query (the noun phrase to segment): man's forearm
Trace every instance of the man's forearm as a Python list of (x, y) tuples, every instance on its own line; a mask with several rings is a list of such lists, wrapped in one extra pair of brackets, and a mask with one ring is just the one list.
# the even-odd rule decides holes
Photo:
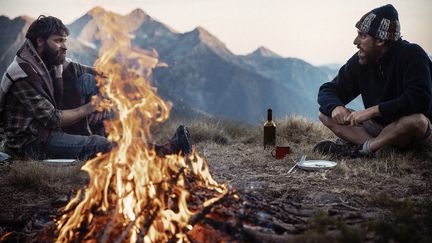
[(362, 124), (365, 121), (370, 119), (381, 115), (379, 109), (380, 108), (376, 105), (377, 106), (370, 107), (364, 110), (356, 111), (351, 112), (349, 116), (347, 118), (347, 122), (348, 120), (350, 125), (358, 126)]
[(370, 115), (370, 118), (377, 117), (377, 116), (381, 116), (380, 109), (379, 111), (379, 106), (377, 105), (370, 107), (366, 109)]
[(95, 111), (95, 107), (90, 103), (88, 103), (84, 105), (74, 109), (63, 110), (62, 113), (60, 120), (60, 127), (71, 125), (77, 122)]

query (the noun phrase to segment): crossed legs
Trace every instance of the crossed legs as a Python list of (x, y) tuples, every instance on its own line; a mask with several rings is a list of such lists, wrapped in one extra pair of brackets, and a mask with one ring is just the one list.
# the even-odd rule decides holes
[(370, 149), (373, 153), (386, 145), (393, 145), (402, 148), (417, 140), (424, 138), (429, 126), (430, 120), (422, 114), (414, 114), (407, 116), (401, 118), (383, 128), (381, 132), (375, 137), (370, 135), (363, 126), (358, 127), (346, 125), (338, 125), (332, 118), (320, 113), (319, 118), (322, 123), (331, 130), (334, 134), (343, 139), (354, 144), (362, 144), (368, 140), (370, 140)]

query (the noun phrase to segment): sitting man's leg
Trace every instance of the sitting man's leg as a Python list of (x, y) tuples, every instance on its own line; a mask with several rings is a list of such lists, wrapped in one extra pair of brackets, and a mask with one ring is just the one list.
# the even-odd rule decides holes
[(338, 136), (356, 145), (338, 145), (330, 141), (326, 141), (319, 143), (314, 147), (314, 151), (320, 152), (326, 154), (331, 154), (343, 156), (357, 157), (370, 155), (381, 148), (386, 145), (392, 145), (402, 148), (407, 146), (414, 142), (432, 139), (430, 121), (422, 114), (415, 114), (403, 117), (381, 129), (378, 124), (377, 124), (372, 121), (366, 121), (362, 127), (356, 127), (345, 125), (339, 125), (334, 123), (330, 117), (321, 117), (325, 115), (320, 114), (320, 119), (324, 124)]
[(328, 128), (337, 136), (353, 144), (362, 144), (369, 139), (373, 138), (372, 137), (363, 126), (359, 127), (346, 125), (340, 125), (335, 122), (332, 118), (327, 116), (322, 113), (319, 113), (319, 118), (322, 123)]
[[(96, 84), (96, 79), (95, 75), (86, 73), (83, 73), (78, 79), (78, 85), (81, 93), (83, 97), (84, 103), (87, 103), (91, 101), (92, 96), (97, 95), (100, 93), (98, 88)], [(88, 116), (88, 120), (90, 131), (91, 129), (92, 134), (96, 134), (102, 136), (106, 136), (103, 120), (105, 119), (104, 114), (100, 114), (97, 112), (94, 113)], [(94, 118), (98, 116), (96, 115), (101, 115), (101, 119), (92, 119)]]
[(23, 150), (26, 155), (34, 159), (75, 159), (86, 160), (95, 157), (97, 153), (104, 153), (109, 152), (112, 148), (112, 144), (104, 137), (96, 135), (87, 136), (77, 135), (72, 135), (57, 131), (53, 131), (50, 135), (45, 145), (35, 142), (25, 146)]
[[(105, 153), (110, 151), (114, 145), (108, 141), (105, 137), (97, 135), (86, 136), (78, 135), (72, 135), (61, 132), (53, 131), (48, 139), (46, 144), (35, 142), (27, 145), (22, 149), (23, 155), (35, 159), (75, 159), (86, 160), (95, 157), (97, 153)], [(177, 128), (177, 129), (174, 135), (168, 143), (162, 145), (145, 143), (145, 145), (150, 149), (154, 149), (158, 157), (162, 157), (173, 154), (178, 154), (186, 157), (192, 153), (192, 143), (190, 134), (187, 128), (183, 124)]]
[(78, 79), (78, 84), (82, 93), (84, 97), (84, 102), (86, 103), (90, 101), (92, 96), (99, 94), (99, 89), (97, 86), (96, 76), (92, 74), (87, 73), (83, 73)]
[(386, 145), (392, 145), (397, 147), (402, 148), (406, 147), (413, 143), (418, 143), (427, 142), (427, 140), (430, 140), (431, 134), (431, 124), (429, 120), (425, 115), (421, 114), (415, 114), (403, 117), (394, 122), (387, 125), (377, 137), (372, 139), (369, 141), (370, 151), (374, 152)]

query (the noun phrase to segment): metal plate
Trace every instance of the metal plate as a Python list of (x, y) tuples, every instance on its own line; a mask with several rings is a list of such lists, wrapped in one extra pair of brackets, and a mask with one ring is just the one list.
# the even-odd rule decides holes
[(11, 156), (3, 152), (0, 152), (0, 161), (5, 161), (11, 158)]
[(43, 160), (43, 162), (50, 163), (73, 163), (78, 161), (75, 159), (45, 159), (47, 160)]
[(298, 168), (299, 167), (305, 170), (312, 171), (324, 169), (329, 169), (334, 167), (338, 164), (336, 162), (324, 160), (306, 160), (298, 164)]

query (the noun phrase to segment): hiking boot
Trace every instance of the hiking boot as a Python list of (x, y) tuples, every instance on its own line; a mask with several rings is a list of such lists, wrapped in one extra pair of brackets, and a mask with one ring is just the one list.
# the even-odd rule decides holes
[(335, 143), (339, 145), (346, 145), (350, 144), (353, 145), (351, 143), (343, 139), (338, 137), (337, 139), (336, 137)]
[(177, 128), (175, 133), (168, 143), (161, 145), (148, 144), (149, 147), (154, 147), (156, 152), (157, 156), (161, 157), (165, 157), (166, 155), (179, 154), (183, 156), (191, 155), (192, 151), (192, 146), (191, 137), (189, 132), (187, 128), (183, 125), (182, 125)]
[(363, 146), (362, 144), (358, 145), (353, 144), (349, 144), (341, 145), (331, 141), (326, 140), (328, 141), (324, 141), (320, 142), (314, 146), (313, 150), (314, 152), (318, 152), (325, 155), (332, 155), (338, 157), (348, 157), (352, 158), (365, 157), (371, 157), (371, 154), (364, 153), (362, 152)]
[(181, 154), (185, 156), (191, 154), (192, 152), (191, 138), (189, 130), (184, 125), (180, 125), (177, 129), (176, 132), (169, 142), (169, 145), (172, 152), (177, 154), (181, 152)]

